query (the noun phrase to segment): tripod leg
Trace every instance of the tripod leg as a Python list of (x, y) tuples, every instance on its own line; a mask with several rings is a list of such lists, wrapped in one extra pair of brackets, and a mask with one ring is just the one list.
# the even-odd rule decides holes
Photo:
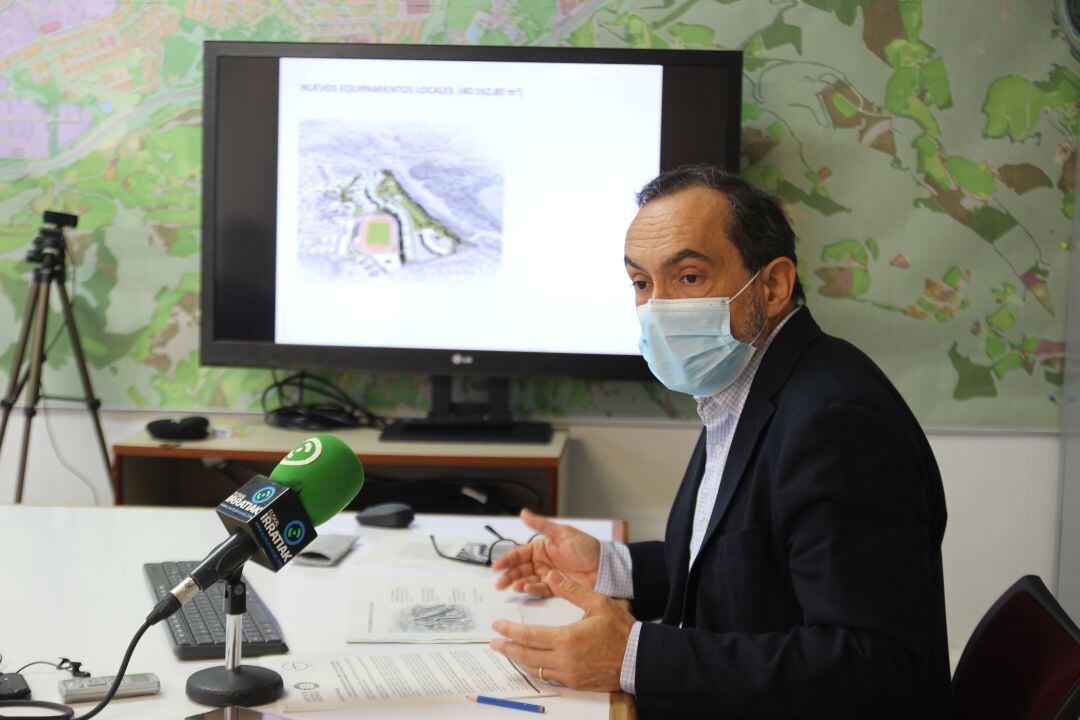
[(62, 280), (57, 279), (57, 286), (63, 312), (71, 346), (74, 354), (88, 409), (91, 414), (101, 454), (104, 462), (108, 477), (111, 482), (112, 474), (112, 468), (98, 413), (100, 402), (94, 395), (80, 339), (68, 294)]
[(28, 378), (29, 392), (25, 409), (25, 420), (22, 444), (16, 482), (15, 504), (21, 503), (27, 463), (32, 420), (35, 414), (40, 395), (40, 388), (49, 298), (49, 281), (47, 276), (36, 277), (35, 281), (37, 293), (33, 340), (31, 349), (29, 379)]
[(2, 416), (0, 416), (0, 447), (3, 441), (11, 411), (22, 388), (20, 381), (24, 356), (36, 305), (38, 288), (36, 282), (32, 282), (29, 290), (24, 312), (23, 320), (12, 365), (7, 392), (4, 398), (0, 403), (2, 407)]

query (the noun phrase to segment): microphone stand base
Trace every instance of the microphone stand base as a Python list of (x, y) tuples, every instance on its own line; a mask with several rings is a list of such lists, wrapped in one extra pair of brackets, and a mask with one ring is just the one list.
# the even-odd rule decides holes
[(194, 702), (214, 707), (240, 706), (245, 707), (266, 704), (276, 701), (284, 692), (283, 681), (279, 674), (271, 670), (257, 666), (241, 665), (231, 671), (222, 666), (205, 669), (192, 674), (188, 679), (186, 686), (187, 696)]

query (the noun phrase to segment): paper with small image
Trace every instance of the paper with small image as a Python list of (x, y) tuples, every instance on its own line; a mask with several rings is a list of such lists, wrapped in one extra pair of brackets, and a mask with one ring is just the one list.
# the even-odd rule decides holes
[(398, 576), (364, 576), (353, 579), (349, 588), (348, 642), (382, 642), (451, 643), (488, 642), (497, 635), (490, 627), (493, 621), (499, 619), (522, 622), (520, 607), (515, 595), (507, 591), (500, 592), (494, 588), (494, 578), (448, 577), (429, 579), (409, 579)]
[(536, 683), (506, 658), (484, 646), (445, 646), (435, 648), (419, 647), (371, 648), (346, 656), (284, 657), (265, 664), (281, 674), (287, 694), (282, 701), (282, 712), (295, 712), (337, 710), (354, 707), (421, 704), (463, 699), (469, 694), (481, 694), (495, 697), (524, 699), (559, 695), (548, 685)]

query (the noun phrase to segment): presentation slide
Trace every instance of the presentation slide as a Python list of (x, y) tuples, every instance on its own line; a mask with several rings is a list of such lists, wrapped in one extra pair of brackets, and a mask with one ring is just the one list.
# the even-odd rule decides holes
[(276, 309), (275, 342), (307, 345), (636, 355), (639, 329), (631, 287), (622, 263), (624, 233), (636, 210), (633, 194), (660, 170), (662, 67), (639, 65), (467, 62), (352, 59), (281, 59), (280, 64)]

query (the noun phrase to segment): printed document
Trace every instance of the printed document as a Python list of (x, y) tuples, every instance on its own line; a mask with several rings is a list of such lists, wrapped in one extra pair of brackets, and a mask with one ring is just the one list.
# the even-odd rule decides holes
[(299, 656), (278, 658), (264, 664), (281, 674), (287, 691), (281, 707), (282, 712), (324, 711), (385, 705), (420, 704), (460, 699), (472, 693), (504, 698), (532, 698), (558, 695), (551, 687), (536, 683), (506, 658), (484, 646), (444, 646), (440, 648), (418, 647), (375, 648), (349, 656)]
[(490, 626), (497, 618), (521, 623), (522, 619), (517, 597), (513, 592), (495, 590), (493, 577), (446, 577), (415, 579), (387, 575), (380, 577), (365, 576), (354, 578), (349, 587), (349, 610), (347, 640), (352, 642), (390, 643), (395, 642), (440, 643), (488, 642), (497, 636)]

